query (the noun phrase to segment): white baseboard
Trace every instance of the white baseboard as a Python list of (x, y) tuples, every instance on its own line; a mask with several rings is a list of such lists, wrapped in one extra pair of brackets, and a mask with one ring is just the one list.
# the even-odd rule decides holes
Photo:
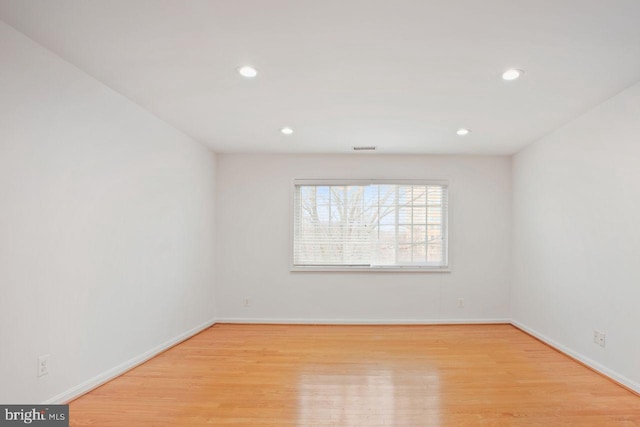
[(156, 347), (145, 352), (140, 355), (126, 361), (94, 377), (43, 402), (42, 404), (61, 404), (66, 403), (92, 390), (117, 377), (134, 368), (172, 347), (188, 339), (215, 324), (216, 320), (211, 320), (193, 328)]
[(289, 318), (220, 318), (215, 321), (218, 323), (243, 324), (306, 324), (329, 325), (442, 325), (465, 324), (510, 324), (510, 319), (407, 319), (322, 319)]
[(640, 383), (635, 382), (628, 378), (581, 354), (561, 344), (545, 335), (514, 320), (511, 320), (511, 324), (533, 336), (559, 351), (573, 358), (594, 370), (637, 393), (640, 394)]
[(389, 320), (371, 319), (307, 319), (297, 318), (291, 319), (255, 318), (221, 318), (206, 322), (148, 351), (102, 373), (43, 402), (43, 404), (56, 404), (68, 402), (98, 387), (130, 370), (172, 347), (188, 339), (211, 326), (217, 323), (250, 324), (306, 324), (329, 325), (449, 325), (472, 324), (511, 324), (535, 337), (561, 352), (577, 360), (596, 371), (640, 394), (640, 384), (563, 345), (552, 339), (512, 319), (495, 318), (491, 319), (393, 319)]

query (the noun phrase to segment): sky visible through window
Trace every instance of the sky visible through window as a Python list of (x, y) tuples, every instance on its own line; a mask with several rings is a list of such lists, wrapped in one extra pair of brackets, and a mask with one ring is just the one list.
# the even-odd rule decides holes
[(369, 185), (306, 185), (296, 186), (296, 217), (294, 235), (294, 265), (360, 265), (399, 266), (408, 265), (443, 266), (446, 262), (446, 187), (439, 185), (418, 185), (373, 184)]

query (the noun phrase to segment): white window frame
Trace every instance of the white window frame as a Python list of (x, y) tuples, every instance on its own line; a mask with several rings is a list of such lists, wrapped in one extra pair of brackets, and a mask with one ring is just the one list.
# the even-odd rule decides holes
[[(447, 178), (437, 179), (293, 179), (290, 189), (289, 207), (290, 211), (289, 232), (289, 271), (294, 272), (380, 272), (395, 273), (402, 272), (425, 273), (450, 273), (452, 266), (451, 248), (452, 236), (449, 219), (452, 211), (451, 188), (451, 180)], [(368, 266), (303, 266), (294, 264), (294, 249), (295, 207), (295, 198), (296, 186), (305, 185), (321, 185), (325, 186), (336, 185), (375, 185), (439, 185), (447, 187), (447, 208), (443, 216), (445, 226), (447, 241), (445, 256), (447, 260), (447, 266), (378, 266), (374, 267)]]

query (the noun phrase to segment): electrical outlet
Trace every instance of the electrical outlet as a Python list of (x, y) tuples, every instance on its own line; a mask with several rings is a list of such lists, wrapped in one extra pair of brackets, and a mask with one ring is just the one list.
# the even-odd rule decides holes
[(47, 355), (42, 355), (38, 357), (38, 363), (37, 376), (40, 377), (48, 374), (49, 372), (49, 360), (50, 354), (45, 354)]
[(602, 347), (605, 347), (606, 341), (605, 342), (606, 336), (607, 335), (603, 332), (601, 332), (599, 336), (598, 345)]
[(457, 307), (460, 308), (464, 308), (464, 299), (460, 298), (462, 299), (458, 299), (457, 303)]
[(245, 307), (249, 307), (250, 305), (250, 299), (247, 298), (243, 300), (243, 306)]

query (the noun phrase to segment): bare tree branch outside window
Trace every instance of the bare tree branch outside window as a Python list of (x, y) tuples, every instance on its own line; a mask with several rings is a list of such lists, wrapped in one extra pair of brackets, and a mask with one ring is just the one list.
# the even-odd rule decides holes
[(446, 188), (439, 185), (412, 185), (377, 184), (373, 185), (305, 185), (296, 187), (296, 215), (294, 253), (294, 263), (308, 265), (435, 265), (442, 264), (445, 258), (443, 240), (446, 232), (445, 215)]

